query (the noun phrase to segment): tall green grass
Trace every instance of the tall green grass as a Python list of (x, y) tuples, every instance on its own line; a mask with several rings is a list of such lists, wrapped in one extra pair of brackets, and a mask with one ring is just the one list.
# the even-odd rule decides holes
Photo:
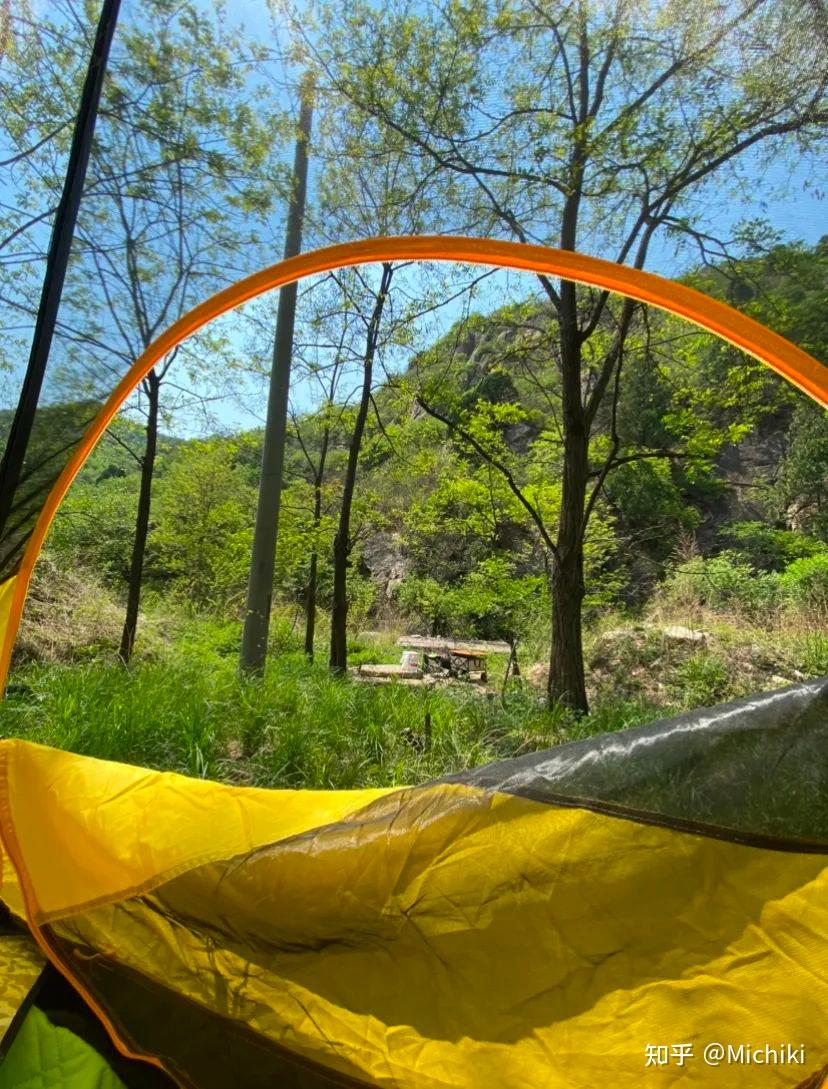
[(652, 716), (652, 708), (636, 704), (610, 715), (600, 709), (576, 724), (567, 711), (547, 711), (532, 691), (516, 683), (502, 697), (487, 698), (473, 690), (426, 690), (393, 685), (377, 687), (330, 675), (322, 664), (310, 665), (299, 652), (284, 653), (271, 660), (263, 681), (239, 678), (235, 657), (184, 641), (164, 659), (138, 662), (129, 669), (103, 661), (70, 665), (34, 665), (18, 675), (12, 692), (0, 706), (0, 736), (20, 738), (92, 756), (251, 785), (300, 788), (345, 788), (411, 784), (590, 733), (631, 725)]
[[(590, 675), (601, 680), (592, 701), (592, 714), (578, 718), (562, 707), (547, 710), (537, 692), (523, 681), (510, 681), (504, 693), (487, 697), (472, 686), (430, 689), (390, 685), (377, 687), (329, 674), (323, 661), (310, 665), (297, 646), (302, 633), (288, 615), (274, 618), (267, 672), (262, 680), (242, 679), (237, 672), (239, 623), (178, 614), (164, 617), (163, 632), (145, 640), (141, 657), (126, 669), (108, 655), (84, 661), (31, 664), (17, 669), (7, 698), (0, 703), (0, 737), (17, 737), (91, 756), (243, 784), (296, 788), (349, 788), (411, 784), (574, 739), (635, 726), (688, 707), (710, 704), (763, 688), (766, 673), (787, 665), (813, 676), (828, 672), (828, 642), (822, 633), (804, 630), (770, 636), (725, 626), (717, 627), (713, 647), (698, 651), (669, 650), (659, 631), (633, 627), (612, 637), (610, 658)], [(391, 637), (351, 643), (351, 661), (391, 661), (400, 654)], [(492, 687), (499, 693), (505, 660), (492, 662)], [(751, 671), (758, 655), (763, 669)]]

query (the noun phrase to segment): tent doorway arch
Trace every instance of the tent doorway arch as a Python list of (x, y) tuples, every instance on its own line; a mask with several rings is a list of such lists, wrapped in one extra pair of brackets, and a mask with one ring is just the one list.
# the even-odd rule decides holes
[(351, 266), (394, 260), (449, 261), (547, 274), (626, 296), (684, 318), (726, 340), (773, 369), (818, 402), (828, 407), (828, 369), (802, 349), (739, 311), (692, 288), (648, 272), (582, 254), (523, 243), (452, 236), (392, 236), (345, 243), (314, 250), (275, 264), (235, 283), (201, 303), (175, 322), (135, 361), (100, 410), (52, 488), (33, 528), (18, 571), (0, 587), (0, 691), (4, 688), (31, 575), (53, 519), (71, 483), (120, 408), (153, 366), (186, 338), (217, 317), (266, 292), (313, 275)]

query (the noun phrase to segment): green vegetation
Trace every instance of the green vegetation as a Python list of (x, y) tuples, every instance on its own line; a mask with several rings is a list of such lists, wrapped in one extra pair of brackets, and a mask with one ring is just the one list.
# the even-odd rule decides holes
[[(522, 335), (513, 310), (469, 319), (375, 391), (376, 414), (368, 416), (351, 517), (354, 544), (348, 578), (348, 664), (399, 661), (396, 635), (407, 630), (507, 641), (516, 651), (520, 675), (506, 679), (506, 656), (490, 661), (488, 695), (468, 686), (418, 690), (332, 677), (325, 667), (333, 589), (332, 539), (345, 475), (352, 410), (331, 398), (293, 421), (280, 529), (269, 665), (265, 681), (240, 680), (236, 668), (261, 446), (260, 432), (188, 441), (160, 438), (144, 575), (145, 608), (133, 666), (117, 665), (120, 613), (133, 548), (129, 528), (141, 474), (127, 450), (136, 426), (123, 419), (97, 449), (60, 511), (36, 579), (19, 646), (11, 698), (0, 707), (0, 731), (93, 754), (261, 785), (344, 787), (417, 781), (506, 756), (828, 673), (828, 547), (822, 496), (800, 455), (802, 402), (777, 379), (698, 334), (682, 335), (678, 356), (654, 350), (653, 329), (645, 351), (633, 358), (615, 426), (634, 452), (607, 480), (586, 540), (585, 655), (589, 715), (545, 700), (550, 630), (546, 555), (536, 522), (488, 456), (493, 450), (537, 510), (553, 516), (559, 500), (558, 468), (534, 374), (555, 385), (552, 370), (505, 369)], [(416, 393), (440, 364), (448, 340), (456, 365), (439, 386), (440, 403), (462, 413), (462, 435), (417, 409)], [(315, 553), (316, 662), (302, 653), (311, 554)], [(824, 416), (808, 420), (808, 449), (819, 448), (828, 426)], [(757, 467), (750, 458), (762, 442), (778, 452)], [(543, 309), (522, 308), (521, 324), (543, 322)], [(741, 267), (750, 284), (767, 266), (761, 260)], [(311, 453), (325, 443), (324, 481)], [(467, 351), (458, 356), (455, 340), (470, 332)], [(816, 287), (799, 293), (805, 313)], [(665, 319), (661, 336), (672, 337), (675, 324)]]
[[(671, 644), (658, 628), (649, 631), (633, 626), (594, 639), (592, 677), (597, 686), (592, 714), (579, 719), (562, 707), (548, 712), (529, 682), (511, 681), (504, 697), (485, 698), (471, 687), (430, 691), (365, 685), (331, 676), (323, 665), (307, 663), (298, 637), (284, 622), (276, 625), (278, 654), (261, 683), (240, 679), (236, 666), (239, 626), (202, 621), (177, 623), (172, 645), (158, 646), (128, 669), (110, 660), (33, 664), (17, 673), (12, 691), (0, 710), (0, 733), (91, 755), (248, 785), (322, 788), (409, 784), (573, 739), (643, 723), (661, 715), (751, 692), (774, 668), (828, 670), (828, 638), (815, 635), (809, 651), (805, 641), (788, 638), (760, 649), (748, 641), (761, 635), (721, 625), (710, 641), (715, 649), (695, 651)], [(393, 646), (374, 644), (369, 650), (355, 641), (350, 648), (360, 658), (386, 659)], [(663, 682), (657, 692), (652, 676), (654, 668)]]
[[(33, 589), (0, 730), (102, 754), (254, 783), (326, 785), (405, 781), (826, 672), (828, 610), (828, 423), (824, 412), (738, 349), (650, 306), (566, 281), (415, 262), (335, 270), (299, 288), (267, 677), (260, 685), (235, 676), (263, 449), (262, 431), (238, 428), (209, 406), (232, 386), (260, 410), (272, 356), (276, 300), (262, 296), (160, 359), (84, 468), (56, 520)], [(271, 259), (290, 195), (297, 87), (315, 88), (304, 248), (385, 234), (460, 233), (537, 242), (667, 272), (753, 316), (823, 360), (828, 356), (828, 237), (806, 244), (749, 215), (762, 211), (775, 172), (795, 176), (821, 154), (827, 120), (822, 15), (809, 0), (741, 0), (667, 6), (472, 0), (456, 5), (279, 0), (252, 30), (221, 4), (148, 0), (141, 20), (119, 24), (44, 396), (10, 523), (0, 528), (0, 568), (11, 571), (48, 489), (99, 403), (143, 348), (197, 301)], [(2, 158), (13, 171), (0, 217), (6, 335), (0, 345), (0, 367), (14, 374), (36, 298), (96, 4), (54, 3), (10, 14), (0, 82)], [(366, 687), (347, 671), (363, 661), (398, 661), (397, 634), (410, 631), (507, 642), (510, 659), (490, 662), (489, 689)]]
[[(21, 655), (7, 699), (0, 705), (0, 737), (19, 737), (85, 754), (246, 785), (340, 789), (413, 783), (562, 742), (642, 724), (662, 716), (828, 673), (828, 637), (824, 620), (812, 627), (801, 613), (780, 614), (778, 626), (754, 615), (755, 588), (744, 563), (713, 604), (696, 591), (695, 571), (706, 562), (714, 571), (733, 562), (716, 558), (679, 563), (641, 616), (606, 611), (587, 636), (587, 661), (592, 712), (580, 717), (561, 705), (549, 711), (543, 698), (544, 669), (525, 665), (544, 652), (548, 632), (540, 625), (525, 638), (523, 676), (503, 683), (506, 655), (492, 658), (491, 695), (465, 685), (426, 690), (396, 686), (376, 687), (331, 675), (321, 660), (311, 664), (303, 652), (299, 610), (281, 606), (272, 619), (269, 668), (263, 681), (240, 678), (236, 665), (241, 622), (183, 609), (180, 599), (151, 595), (136, 656), (128, 668), (116, 661), (121, 616), (101, 585), (42, 563), (21, 639)], [(353, 664), (396, 660), (395, 628), (351, 637), (348, 655)]]

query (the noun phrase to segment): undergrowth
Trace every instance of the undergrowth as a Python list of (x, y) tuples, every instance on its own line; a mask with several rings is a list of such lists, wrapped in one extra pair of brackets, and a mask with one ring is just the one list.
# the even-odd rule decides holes
[[(290, 788), (352, 788), (414, 784), (490, 762), (601, 733), (624, 729), (661, 717), (828, 673), (828, 635), (808, 624), (788, 624), (777, 630), (749, 625), (744, 616), (696, 603), (687, 612), (662, 604), (637, 619), (609, 613), (589, 632), (587, 653), (591, 714), (578, 718), (564, 708), (547, 709), (542, 700), (544, 661), (534, 661), (531, 641), (521, 647), (523, 678), (503, 684), (506, 657), (490, 658), (489, 696), (471, 685), (428, 689), (392, 685), (376, 687), (327, 673), (323, 646), (314, 665), (301, 653), (302, 626), (295, 612), (285, 609), (274, 614), (267, 671), (263, 680), (242, 679), (238, 673), (239, 622), (149, 610), (138, 655), (129, 667), (118, 664), (111, 646), (89, 646), (84, 652), (36, 661), (19, 660), (6, 698), (0, 705), (0, 737), (16, 737), (87, 755), (247, 785)], [(395, 630), (354, 636), (349, 647), (350, 663), (400, 660)], [(701, 641), (676, 642), (669, 626), (680, 622), (703, 629)]]

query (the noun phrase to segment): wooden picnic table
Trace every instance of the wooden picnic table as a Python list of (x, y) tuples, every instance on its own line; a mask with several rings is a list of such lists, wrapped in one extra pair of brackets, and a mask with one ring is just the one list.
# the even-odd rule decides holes
[(456, 652), (485, 657), (489, 654), (509, 654), (511, 650), (509, 644), (503, 641), (466, 641), (445, 637), (410, 635), (402, 635), (397, 640), (397, 645), (404, 648), (429, 652), (448, 654)]

